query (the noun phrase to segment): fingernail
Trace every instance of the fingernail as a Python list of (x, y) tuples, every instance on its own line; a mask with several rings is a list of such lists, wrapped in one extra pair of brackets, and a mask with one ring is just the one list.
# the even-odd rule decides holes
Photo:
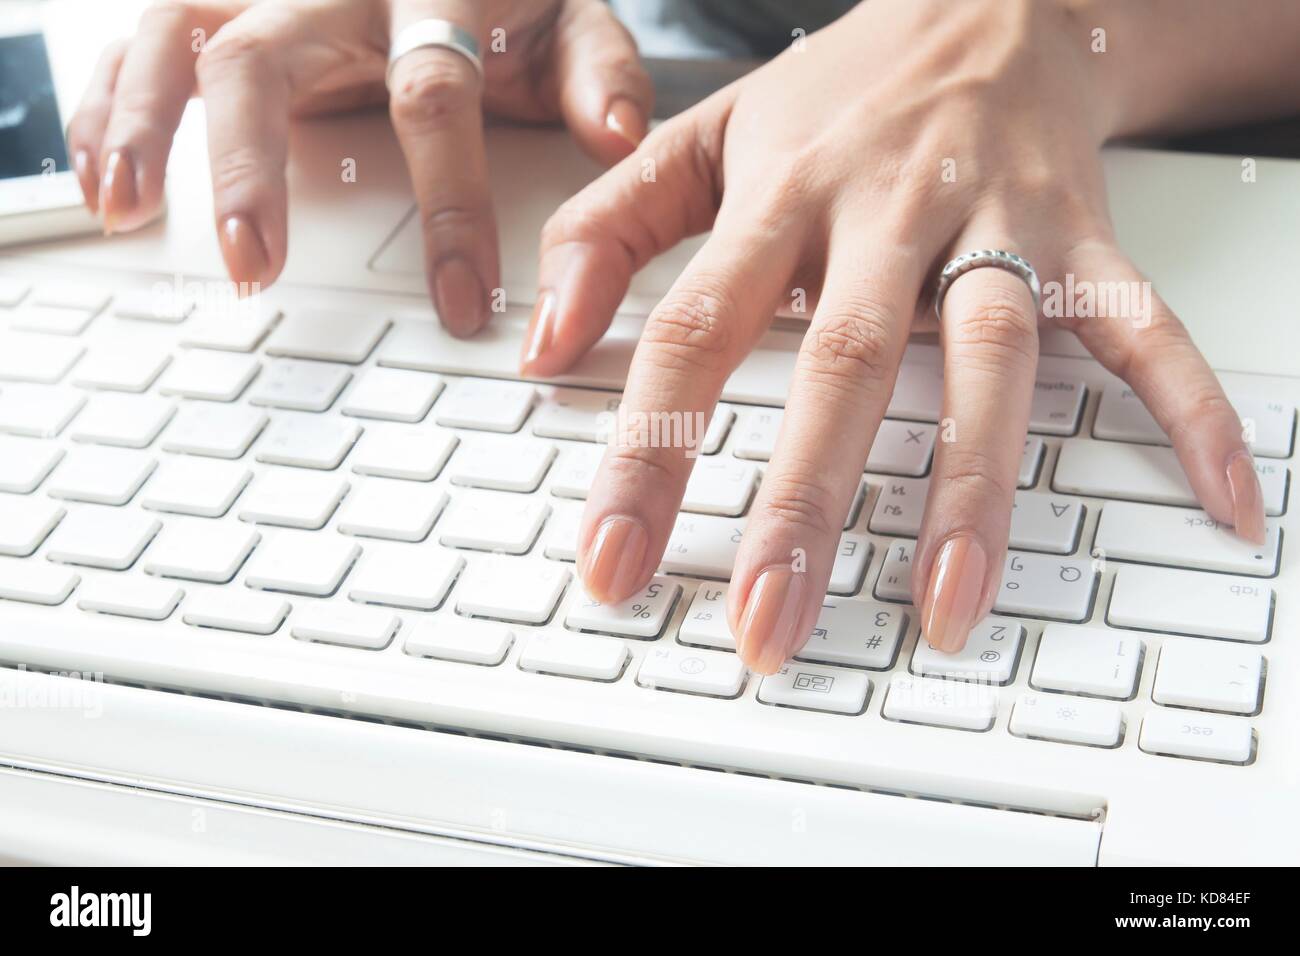
[(525, 343), (522, 361), (522, 371), (529, 372), (530, 368), (550, 347), (556, 315), (556, 295), (548, 289), (537, 302), (533, 313)]
[(741, 620), (736, 652), (752, 670), (762, 674), (775, 674), (796, 649), (796, 642), (800, 636), (796, 631), (802, 614), (805, 585), (804, 575), (788, 567), (766, 568), (758, 575), (750, 592)]
[(467, 260), (458, 256), (445, 259), (437, 264), (434, 271), (434, 304), (445, 327), (455, 335), (468, 336), (478, 331), (485, 323), (486, 294), (482, 282)]
[(645, 137), (647, 130), (647, 121), (639, 107), (630, 99), (623, 97), (617, 97), (609, 105), (605, 119), (606, 128), (617, 134), (635, 148)]
[(949, 538), (941, 547), (934, 563), (922, 616), (924, 639), (937, 650), (953, 653), (962, 648), (976, 620), (986, 577), (987, 559), (983, 548), (972, 535), (964, 534)]
[(1240, 451), (1230, 456), (1227, 467), (1227, 478), (1233, 501), (1233, 518), (1235, 530), (1239, 536), (1255, 544), (1264, 544), (1266, 535), (1265, 518), (1261, 487), (1252, 456), (1248, 452)]
[(114, 233), (123, 218), (135, 209), (137, 201), (134, 167), (128, 153), (116, 149), (109, 156), (106, 162), (100, 186), (98, 204), (103, 213), (103, 226), (105, 235)]
[(98, 212), (98, 187), (94, 179), (90, 164), (90, 158), (88, 152), (82, 148), (75, 152), (73, 159), (73, 166), (87, 206), (93, 214)]
[(603, 603), (618, 603), (630, 596), (639, 583), (640, 572), (645, 560), (649, 537), (639, 521), (625, 516), (615, 516), (605, 519), (598, 528), (584, 564), (584, 583), (590, 595)]
[(268, 257), (260, 236), (250, 220), (241, 215), (232, 215), (223, 220), (219, 229), (219, 240), (224, 260), (230, 277), (239, 287), (241, 298), (250, 286), (255, 287), (261, 280), (268, 266)]

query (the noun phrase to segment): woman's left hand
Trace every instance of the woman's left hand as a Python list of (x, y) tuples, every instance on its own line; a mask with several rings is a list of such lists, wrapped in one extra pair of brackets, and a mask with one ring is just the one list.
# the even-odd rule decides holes
[[(1117, 247), (1108, 212), (1098, 148), (1123, 122), (1120, 83), (1089, 50), (1089, 31), (1061, 4), (1039, 0), (873, 0), (688, 112), (658, 127), (636, 152), (556, 212), (543, 234), (542, 289), (524, 357), (524, 372), (542, 376), (560, 373), (602, 335), (635, 269), (685, 236), (712, 228), (712, 235), (647, 321), (623, 396), (625, 412), (710, 416), (726, 381), (797, 287), (820, 293), (797, 363), (775, 452), (750, 512), (728, 595), (729, 618), (742, 659), (757, 671), (771, 674), (807, 640), (819, 612), (845, 516), (856, 492), (910, 332), (931, 321), (934, 274), (948, 258), (975, 249), (1004, 249), (1028, 258), (1043, 281), (1142, 282), (1142, 276)], [(972, 625), (990, 611), (1001, 581), (1018, 470), (1034, 386), (1040, 320), (1025, 282), (1003, 270), (983, 267), (952, 284), (939, 328), (944, 355), (943, 440), (938, 446), (913, 571), (913, 593), (927, 640), (939, 649), (960, 650)], [(1150, 315), (1054, 320), (1072, 329), (1103, 365), (1128, 382), (1167, 432), (1202, 506), (1246, 538), (1263, 540), (1264, 518), (1260, 489), (1239, 420), (1209, 367), (1169, 308), (1154, 298)], [(633, 434), (614, 437), (590, 494), (579, 536), (579, 567), (590, 594), (605, 602), (621, 602), (645, 584), (661, 561), (694, 460), (694, 448), (640, 447)]]

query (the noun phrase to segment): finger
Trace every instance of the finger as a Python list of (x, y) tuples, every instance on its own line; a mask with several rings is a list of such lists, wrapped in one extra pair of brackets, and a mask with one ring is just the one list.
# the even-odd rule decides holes
[[(944, 360), (942, 425), (913, 570), (913, 599), (920, 611), (923, 638), (938, 650), (956, 652), (964, 646), (971, 628), (990, 611), (1002, 576), (1021, 452), (1028, 426), (1038, 352), (1037, 315), (1029, 288), (1019, 277), (997, 268), (978, 268), (954, 280), (945, 299), (940, 324)], [(962, 248), (1011, 248), (976, 239)]]
[(822, 294), (799, 354), (776, 449), (750, 513), (728, 593), (728, 615), (742, 660), (758, 673), (773, 674), (809, 637), (823, 602), (844, 520), (860, 482), (868, 454), (891, 394), (922, 277), (921, 256), (896, 255), (893, 237), (907, 232), (890, 232), (887, 236), (855, 235), (835, 239)]
[(602, 602), (617, 603), (630, 596), (649, 579), (663, 555), (703, 433), (725, 381), (768, 324), (796, 263), (799, 242), (791, 229), (727, 227), (720, 216), (719, 227), (648, 319), (632, 363), (616, 429), (590, 492), (579, 534), (578, 568), (591, 595)]
[(521, 356), (521, 372), (527, 376), (546, 377), (561, 374), (602, 336), (626, 293), (632, 275), (651, 259), (683, 239), (711, 228), (719, 205), (722, 133), (734, 94), (725, 90), (682, 115), (658, 127), (636, 151), (560, 207), (542, 230), (537, 303)]
[(598, 0), (566, 0), (557, 23), (554, 54), (561, 109), (566, 122), (578, 142), (596, 158), (610, 165), (635, 149), (645, 137), (653, 107), (653, 86), (641, 63), (634, 39), (605, 3)]
[(127, 49), (118, 72), (111, 110), (97, 159), (100, 179), (98, 203), (106, 233), (132, 230), (149, 221), (161, 207), (166, 163), (175, 131), (195, 85), (195, 62), (204, 37), (211, 36), (235, 11), (234, 4), (159, 2), (147, 8)]
[[(430, 292), (442, 324), (456, 336), (470, 336), (488, 322), (490, 293), (500, 285), (497, 234), (488, 181), (483, 131), (480, 76), (470, 61), (452, 49), (428, 47), (409, 52), (395, 63), (389, 79), (391, 117), (407, 163), (422, 223)], [(451, 20), (478, 38), (480, 14), (472, 0), (396, 0), (393, 5), (391, 32), (395, 39), (407, 25), (426, 18)]]
[(1075, 320), (1069, 326), (1107, 369), (1126, 380), (1170, 438), (1189, 483), (1205, 510), (1216, 520), (1234, 526), (1239, 536), (1260, 545), (1265, 539), (1265, 514), (1261, 488), (1239, 416), (1231, 405), (1215, 375), (1172, 310), (1151, 289), (1150, 284), (1121, 252), (1109, 244), (1096, 244), (1077, 249), (1072, 265), (1078, 275), (1108, 289), (1113, 282), (1129, 292), (1130, 314)]
[(67, 138), (73, 166), (87, 206), (93, 214), (98, 212), (99, 170), (98, 160), (113, 101), (113, 95), (118, 75), (127, 47), (125, 39), (112, 43), (105, 49), (97, 63), (81, 102), (68, 124)]
[(199, 89), (205, 102), (215, 219), (220, 247), (229, 274), (243, 296), (273, 283), (283, 267), (287, 252), (287, 187), (285, 173), (288, 143), (287, 123), (291, 96), (287, 51), (305, 26), (300, 18), (287, 16), (275, 6), (258, 4), (217, 32), (202, 50), (196, 66)]

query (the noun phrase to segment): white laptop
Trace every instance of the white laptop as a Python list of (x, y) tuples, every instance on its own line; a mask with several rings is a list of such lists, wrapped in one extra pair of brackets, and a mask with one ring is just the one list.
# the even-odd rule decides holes
[[(1113, 150), (1106, 164), (1121, 241), (1191, 327), (1243, 414), (1253, 417), (1271, 532), (1263, 550), (1203, 526), (1170, 451), (1126, 390), (1067, 338), (1048, 335), (1022, 470), (1012, 560), (996, 610), (956, 658), (927, 649), (905, 587), (939, 410), (935, 347), (914, 344), (851, 516), (819, 630), (781, 676), (749, 675), (737, 660), (719, 608), (751, 493), (771, 446), (800, 333), (780, 323), (729, 383), (698, 470), (730, 479), (694, 481), (656, 587), (631, 606), (591, 609), (573, 575), (574, 531), (599, 448), (601, 413), (615, 403), (640, 320), (689, 255), (682, 247), (643, 272), (607, 339), (565, 382), (519, 382), (514, 371), (533, 291), (536, 234), (548, 211), (596, 172), (557, 131), (495, 129), (489, 137), (510, 309), (476, 342), (449, 339), (429, 309), (403, 166), (382, 114), (318, 122), (295, 131), (289, 263), (283, 279), (244, 314), (214, 313), (223, 275), (212, 231), (200, 103), (187, 115), (171, 170), (168, 219), (133, 235), (18, 248), (0, 262), (0, 853), (7, 862), (136, 863), (1268, 864), (1300, 860), (1295, 804), (1300, 768), (1300, 570), (1290, 496), (1300, 369), (1292, 278), (1300, 217), (1300, 164), (1260, 160), (1254, 183), (1242, 182), (1240, 159)], [(339, 180), (341, 159), (356, 159), (357, 182)]]

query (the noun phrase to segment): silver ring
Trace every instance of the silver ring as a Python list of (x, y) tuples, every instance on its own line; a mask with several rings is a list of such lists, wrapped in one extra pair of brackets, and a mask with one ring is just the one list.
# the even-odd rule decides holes
[(399, 59), (414, 50), (430, 47), (438, 47), (452, 50), (467, 59), (473, 65), (482, 83), (484, 70), (480, 57), (478, 43), (469, 32), (448, 20), (430, 18), (417, 21), (407, 26), (395, 37), (390, 48), (385, 80), (386, 86), (390, 85), (393, 68)]
[(949, 288), (958, 277), (976, 269), (986, 267), (1000, 268), (1015, 275), (1027, 284), (1033, 298), (1035, 317), (1040, 313), (1042, 301), (1040, 281), (1035, 271), (1028, 261), (1019, 255), (1002, 250), (989, 250), (985, 249), (962, 254), (950, 260), (943, 268), (939, 276), (935, 299), (935, 313), (942, 320), (942, 304)]

